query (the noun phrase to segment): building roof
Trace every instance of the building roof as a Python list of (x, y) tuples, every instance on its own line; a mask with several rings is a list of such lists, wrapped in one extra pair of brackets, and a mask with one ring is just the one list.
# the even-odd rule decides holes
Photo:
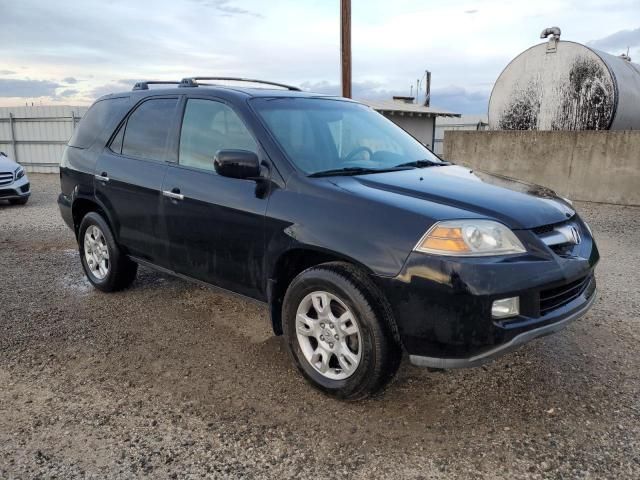
[(488, 125), (488, 119), (487, 114), (463, 114), (458, 116), (458, 118), (446, 118), (438, 119), (436, 126), (474, 126), (481, 122), (484, 125)]
[(422, 105), (408, 102), (403, 100), (360, 100), (360, 102), (369, 106), (379, 112), (384, 113), (388, 113), (392, 115), (416, 116), (437, 117), (459, 117), (462, 115), (434, 107), (426, 107)]

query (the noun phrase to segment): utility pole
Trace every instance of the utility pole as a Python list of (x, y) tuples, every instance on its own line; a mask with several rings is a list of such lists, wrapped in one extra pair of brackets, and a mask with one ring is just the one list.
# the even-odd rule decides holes
[(430, 100), (431, 80), (431, 72), (429, 71), (425, 71), (426, 80), (425, 97), (424, 106), (429, 108), (430, 104)]
[(341, 74), (342, 96), (348, 98), (352, 98), (352, 71), (351, 67), (352, 63), (351, 58), (351, 0), (341, 0)]

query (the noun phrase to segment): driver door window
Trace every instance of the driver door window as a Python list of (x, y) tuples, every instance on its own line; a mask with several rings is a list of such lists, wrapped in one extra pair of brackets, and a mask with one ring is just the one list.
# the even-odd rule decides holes
[(180, 136), (179, 159), (180, 165), (206, 170), (214, 172), (213, 157), (219, 150), (230, 149), (246, 150), (258, 153), (257, 144), (237, 114), (229, 107), (223, 103), (217, 101), (201, 99), (189, 99), (186, 104)]

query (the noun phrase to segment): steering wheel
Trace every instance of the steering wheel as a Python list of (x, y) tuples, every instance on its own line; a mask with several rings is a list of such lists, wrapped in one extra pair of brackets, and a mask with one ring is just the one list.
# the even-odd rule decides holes
[(343, 163), (348, 163), (358, 154), (364, 151), (368, 153), (370, 159), (373, 155), (373, 153), (371, 149), (365, 146), (359, 146), (355, 148), (345, 157), (344, 158)]

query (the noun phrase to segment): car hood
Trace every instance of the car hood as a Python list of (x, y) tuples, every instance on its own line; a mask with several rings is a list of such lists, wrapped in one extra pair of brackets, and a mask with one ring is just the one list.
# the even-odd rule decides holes
[(527, 229), (565, 221), (576, 213), (569, 204), (550, 189), (537, 185), (482, 171), (473, 171), (459, 165), (443, 166), (347, 177), (332, 177), (332, 182), (341, 188), (357, 194), (370, 194), (376, 191), (385, 191), (396, 195), (384, 195), (385, 202), (392, 202), (403, 208), (403, 203), (410, 198), (432, 202), (461, 210), (458, 218), (471, 217), (483, 217), (495, 219), (514, 229)]
[(18, 168), (18, 164), (9, 158), (4, 156), (0, 155), (0, 171), (13, 172)]

